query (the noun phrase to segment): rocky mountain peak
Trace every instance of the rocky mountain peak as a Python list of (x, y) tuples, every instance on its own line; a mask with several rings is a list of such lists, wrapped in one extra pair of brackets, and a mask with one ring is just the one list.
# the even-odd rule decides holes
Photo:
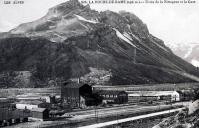
[(23, 24), (20, 25), (2, 36), (2, 38), (0, 33), (0, 62), (0, 76), (2, 72), (11, 70), (16, 71), (28, 71), (32, 73), (33, 82), (45, 83), (50, 79), (63, 80), (61, 79), (81, 78), (83, 79), (88, 77), (95, 81), (97, 76), (101, 80), (107, 81), (105, 76), (110, 76), (108, 82), (115, 84), (133, 84), (156, 83), (174, 83), (199, 81), (199, 78), (194, 76), (199, 76), (198, 70), (190, 64), (184, 61), (180, 58), (176, 56), (165, 46), (163, 41), (150, 34), (146, 25), (135, 15), (131, 13), (123, 11), (119, 13), (110, 11), (98, 12), (92, 9), (88, 6), (84, 6), (77, 0), (71, 0), (49, 9), (49, 12), (43, 17), (35, 21)]
[(47, 16), (48, 15), (57, 14), (61, 14), (62, 15), (70, 12), (71, 11), (78, 9), (82, 9), (85, 7), (77, 0), (69, 0), (69, 1), (62, 3), (49, 9)]
[[(65, 10), (63, 9), (70, 8), (74, 8), (78, 9), (79, 8), (83, 8), (84, 6), (77, 0), (69, 0), (69, 1), (62, 3), (52, 8), (55, 8), (61, 11)], [(61, 10), (62, 8), (63, 10)]]
[(77, 0), (72, 0), (65, 2), (58, 5), (49, 9), (48, 13), (43, 17), (35, 21), (28, 23), (22, 24), (10, 31), (13, 34), (25, 34), (26, 36), (33, 37), (41, 37), (41, 36), (50, 40), (54, 42), (61, 42), (68, 38), (69, 37), (87, 33), (89, 31), (97, 28), (97, 26), (91, 23), (98, 23), (112, 26), (112, 28), (116, 28), (117, 29), (121, 32), (133, 33), (137, 36), (141, 38), (146, 38), (149, 34), (147, 26), (136, 16), (133, 14), (123, 11), (119, 13), (113, 12), (108, 10), (103, 12), (98, 12), (94, 10), (91, 9), (89, 5), (84, 6)]

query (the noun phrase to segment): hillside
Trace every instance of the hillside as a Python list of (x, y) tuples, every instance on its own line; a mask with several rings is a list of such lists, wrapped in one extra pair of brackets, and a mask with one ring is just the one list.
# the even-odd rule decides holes
[[(91, 9), (88, 5), (84, 6), (76, 0), (71, 0), (49, 9), (48, 13), (43, 17), (35, 21), (23, 24), (22, 24), (6, 33), (0, 33), (0, 70), (1, 74), (0, 79), (1, 83), (0, 84), (1, 87), (25, 87), (29, 86), (34, 87), (43, 87), (49, 85), (49, 81), (57, 83), (52, 85), (53, 86), (59, 85), (60, 81), (69, 79), (76, 80), (79, 78), (83, 81), (91, 83), (119, 85), (122, 84), (171, 83), (178, 83), (199, 81), (199, 72), (195, 67), (173, 54), (171, 50), (165, 46), (164, 42), (156, 37), (150, 34), (147, 26), (138, 17), (131, 13), (122, 11), (118, 13), (110, 11), (98, 12)], [(28, 79), (24, 82), (23, 78)], [(26, 82), (29, 80), (28, 85)]]
[(189, 104), (188, 108), (182, 111), (181, 111), (175, 115), (173, 116), (168, 117), (162, 120), (163, 121), (153, 127), (151, 128), (169, 128), (167, 127), (172, 128), (198, 128), (199, 126), (199, 110), (198, 112), (199, 106), (199, 102), (197, 99), (196, 101), (189, 103)]

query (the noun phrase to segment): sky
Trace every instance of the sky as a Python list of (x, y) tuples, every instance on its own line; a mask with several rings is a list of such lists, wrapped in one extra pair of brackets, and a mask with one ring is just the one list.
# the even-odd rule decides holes
[[(199, 1), (196, 1), (196, 3), (182, 4), (173, 4), (169, 3), (159, 4), (144, 3), (140, 4), (90, 4), (91, 8), (98, 11), (111, 10), (117, 12), (123, 10), (133, 13), (139, 17), (144, 23), (146, 23), (151, 34), (163, 40), (167, 44), (190, 43), (199, 43)], [(42, 17), (47, 13), (49, 8), (54, 6), (60, 3), (67, 1), (68, 0), (23, 0), (25, 4), (4, 4), (4, 0), (0, 0), (0, 32), (5, 32), (10, 30), (22, 23), (30, 22)], [(14, 0), (10, 0), (11, 2)], [(144, 1), (146, 0), (139, 0)], [(139, 1), (135, 0), (133, 1)], [(193, 1), (195, 0), (190, 0)]]

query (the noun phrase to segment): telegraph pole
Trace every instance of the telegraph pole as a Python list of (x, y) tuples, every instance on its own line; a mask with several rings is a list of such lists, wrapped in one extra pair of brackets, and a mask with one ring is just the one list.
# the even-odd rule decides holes
[(134, 51), (134, 55), (133, 59), (134, 65), (136, 62), (136, 51), (137, 53), (136, 48), (135, 46)]

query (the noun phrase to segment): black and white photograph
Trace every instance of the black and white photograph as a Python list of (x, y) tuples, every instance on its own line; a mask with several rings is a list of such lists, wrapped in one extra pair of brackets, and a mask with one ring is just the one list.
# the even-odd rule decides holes
[(199, 0), (0, 0), (0, 128), (199, 128)]

